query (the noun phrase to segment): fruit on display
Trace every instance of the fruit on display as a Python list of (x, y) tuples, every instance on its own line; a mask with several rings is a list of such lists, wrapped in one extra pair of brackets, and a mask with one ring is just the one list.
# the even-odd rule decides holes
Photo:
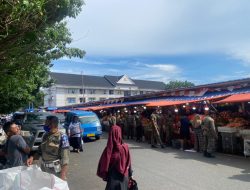
[(249, 126), (249, 120), (243, 119), (245, 118), (241, 118), (237, 117), (239, 118), (232, 118), (230, 119), (228, 124), (225, 126), (230, 127), (239, 127), (244, 128), (248, 126)]
[(220, 112), (220, 115), (224, 120), (229, 121), (229, 120), (231, 117), (232, 113), (229, 111), (222, 111), (224, 112)]

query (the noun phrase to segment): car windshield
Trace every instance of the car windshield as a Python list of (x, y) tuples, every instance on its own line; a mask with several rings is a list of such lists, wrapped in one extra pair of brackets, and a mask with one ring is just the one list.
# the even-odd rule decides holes
[[(44, 124), (47, 116), (52, 115), (54, 114), (42, 112), (40, 113), (31, 113), (27, 114), (25, 119), (25, 123), (33, 123), (40, 124)], [(59, 121), (60, 122), (62, 118), (61, 115), (55, 115), (58, 117)]]
[(79, 120), (81, 124), (92, 123), (99, 121), (97, 120), (99, 119), (95, 116), (81, 116), (83, 117), (79, 117)]
[(25, 119), (25, 123), (44, 123), (46, 119), (46, 118), (49, 114), (38, 113), (34, 114), (33, 113), (31, 114), (27, 114)]

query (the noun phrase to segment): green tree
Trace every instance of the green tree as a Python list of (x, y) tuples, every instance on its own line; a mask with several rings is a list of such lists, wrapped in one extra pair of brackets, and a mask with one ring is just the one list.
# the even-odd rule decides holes
[(174, 89), (183, 88), (194, 87), (195, 85), (194, 83), (186, 81), (182, 81), (174, 80), (176, 81), (171, 81), (166, 84), (166, 88), (167, 90)]
[(83, 57), (85, 53), (84, 51), (76, 48), (73, 48), (66, 46), (72, 42), (70, 33), (66, 26), (66, 24), (63, 20), (67, 17), (75, 17), (81, 11), (81, 7), (83, 4), (83, 0), (4, 0), (0, 1), (0, 73), (0, 113), (8, 113), (17, 109), (28, 105), (28, 102), (33, 102), (38, 100), (42, 96), (40, 90), (41, 87), (48, 87), (52, 81), (48, 78), (49, 69), (51, 66), (51, 60), (58, 59), (64, 56), (70, 57)]

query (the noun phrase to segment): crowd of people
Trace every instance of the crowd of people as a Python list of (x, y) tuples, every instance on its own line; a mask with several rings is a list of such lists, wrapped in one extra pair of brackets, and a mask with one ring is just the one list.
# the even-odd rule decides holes
[(207, 109), (203, 115), (195, 113), (191, 114), (187, 110), (180, 115), (168, 110), (159, 110), (135, 111), (127, 110), (124, 112), (119, 112), (113, 113), (101, 112), (101, 120), (104, 130), (109, 131), (109, 135), (107, 144), (100, 158), (97, 171), (97, 175), (105, 181), (107, 181), (105, 190), (118, 190), (137, 189), (137, 185), (133, 188), (129, 187), (129, 181), (133, 181), (131, 160), (128, 145), (122, 139), (133, 139), (138, 142), (142, 142), (144, 141), (150, 143), (152, 148), (157, 148), (159, 143), (162, 149), (166, 146), (175, 146), (177, 140), (180, 144), (180, 149), (183, 150), (187, 148), (193, 148), (198, 152), (203, 152), (205, 157), (214, 157), (213, 153), (215, 149), (215, 143), (217, 138), (217, 134), (213, 118), (209, 115), (209, 111)]
[[(160, 109), (136, 111), (127, 109), (123, 112), (117, 112), (113, 113), (101, 112), (100, 116), (102, 125), (104, 131), (109, 131), (109, 135), (107, 145), (103, 152), (98, 165), (97, 175), (107, 182), (106, 189), (127, 189), (128, 181), (132, 179), (132, 171), (131, 160), (128, 145), (124, 143), (123, 139), (127, 139), (134, 140), (138, 142), (148, 142), (152, 148), (171, 146), (178, 148), (182, 150), (193, 148), (198, 152), (203, 152), (205, 157), (213, 158), (217, 136), (216, 128), (214, 122), (213, 116), (210, 116), (209, 111), (206, 111), (202, 114), (192, 113), (185, 111), (178, 113), (167, 110), (160, 110)], [(68, 127), (67, 134), (62, 134), (58, 128), (59, 122), (57, 116), (47, 116), (44, 127), (45, 133), (41, 144), (35, 154), (30, 154), (31, 150), (20, 134), (20, 128), (15, 122), (11, 121), (7, 122), (3, 125), (3, 129), (7, 137), (7, 141), (3, 150), (0, 154), (5, 155), (7, 159), (6, 168), (18, 166), (29, 165), (33, 164), (34, 159), (42, 158), (41, 167), (43, 171), (54, 174), (62, 179), (66, 180), (69, 161), (69, 154), (70, 146), (72, 146), (74, 151), (79, 153), (82, 149), (81, 141), (83, 132), (77, 117), (74, 117)]]
[(157, 148), (159, 144), (161, 148), (168, 146), (172, 146), (176, 148), (180, 148), (182, 150), (189, 149), (193, 149), (198, 152), (203, 152), (205, 157), (214, 157), (213, 153), (216, 148), (216, 141), (218, 137), (213, 117), (214, 117), (213, 112), (210, 116), (209, 110), (205, 110), (201, 113), (191, 113), (188, 111), (176, 112), (169, 110), (159, 110), (161, 109), (136, 111), (128, 109), (124, 111), (119, 111), (114, 113), (110, 112), (108, 113), (102, 111), (100, 115), (102, 124), (103, 126), (103, 130), (109, 131), (110, 127), (116, 124), (121, 128), (122, 134), (122, 139), (133, 139), (138, 142), (148, 142), (152, 148)]

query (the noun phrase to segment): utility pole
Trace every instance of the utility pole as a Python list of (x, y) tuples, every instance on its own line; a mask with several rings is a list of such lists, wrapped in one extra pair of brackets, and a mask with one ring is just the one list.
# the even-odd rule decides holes
[(83, 71), (81, 71), (82, 81), (82, 102), (80, 103), (84, 103), (84, 86), (83, 75)]

